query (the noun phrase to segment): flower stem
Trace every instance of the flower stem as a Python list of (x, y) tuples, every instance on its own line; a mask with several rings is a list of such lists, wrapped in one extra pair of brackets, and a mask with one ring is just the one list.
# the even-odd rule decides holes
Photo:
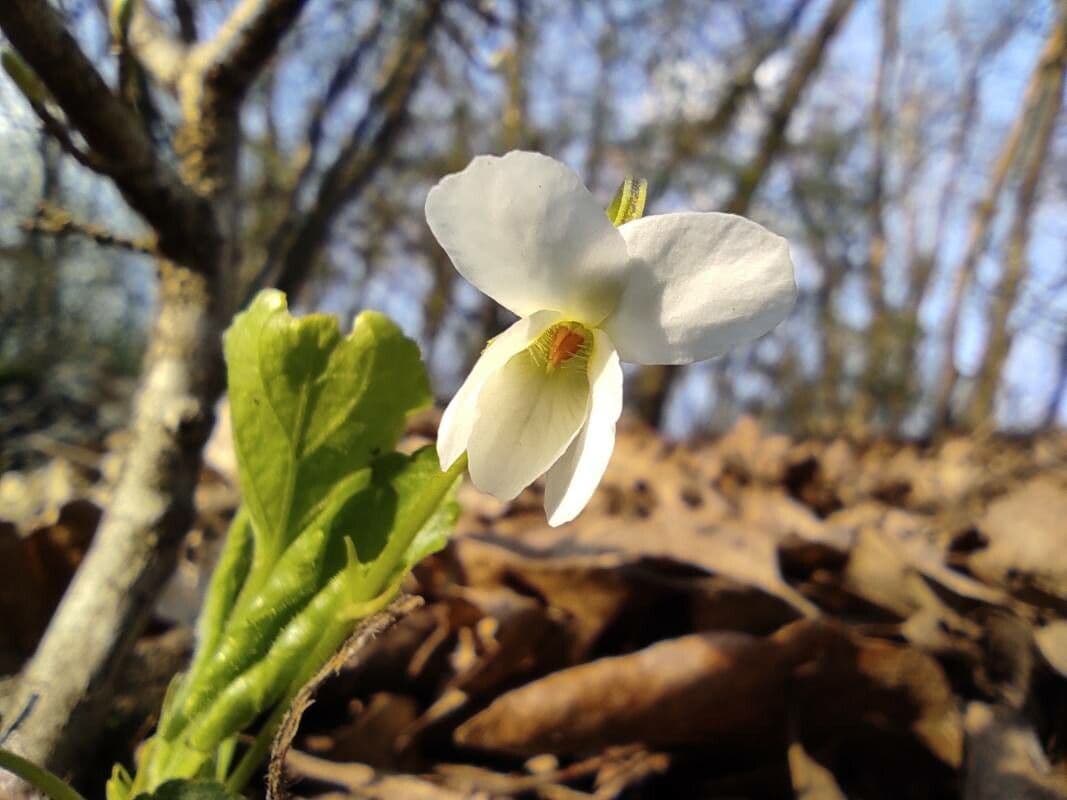
[(251, 746), (244, 754), (226, 781), (227, 789), (240, 793), (268, 755), (275, 736), (292, 703), (303, 687), (344, 643), (352, 627), (352, 623), (340, 617), (330, 627), (320, 639), (318, 646), (310, 653), (301, 670), (290, 684), (290, 688), (263, 725)]
[(10, 772), (34, 786), (54, 800), (86, 800), (83, 796), (54, 774), (7, 750), (0, 748), (0, 767)]

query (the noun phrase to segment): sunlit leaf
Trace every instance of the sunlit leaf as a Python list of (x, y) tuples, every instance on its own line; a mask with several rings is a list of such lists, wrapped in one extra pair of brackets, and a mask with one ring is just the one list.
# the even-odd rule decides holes
[(316, 313), (296, 320), (288, 313), (283, 293), (268, 290), (259, 295), (248, 310), (236, 318), (225, 339), (232, 421), (242, 490), (257, 538), (275, 555), (316, 516), (339, 480), (367, 465), (375, 456), (393, 449), (409, 413), (430, 401), (428, 379), (416, 345), (383, 315), (371, 311), (360, 314), (349, 337), (342, 337), (335, 317)]
[(241, 800), (240, 796), (229, 791), (220, 783), (203, 780), (171, 780), (163, 784), (153, 792), (138, 795), (137, 800)]

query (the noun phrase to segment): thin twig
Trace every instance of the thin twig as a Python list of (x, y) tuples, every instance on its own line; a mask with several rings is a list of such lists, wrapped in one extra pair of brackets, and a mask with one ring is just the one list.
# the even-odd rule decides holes
[(83, 166), (95, 172), (107, 174), (104, 164), (92, 154), (74, 142), (71, 132), (66, 125), (55, 116), (46, 106), (30, 99), (29, 104), (47, 133), (60, 145), (61, 149)]
[(283, 716), (273, 737), (268, 775), (267, 796), (273, 800), (284, 798), (284, 768), (285, 760), (305, 710), (311, 705), (314, 695), (323, 682), (359, 657), (369, 643), (401, 619), (424, 604), (420, 596), (404, 594), (398, 597), (385, 609), (362, 621), (342, 647), (295, 695), (290, 702), (284, 704), (282, 708)]
[(69, 211), (47, 202), (43, 202), (38, 205), (35, 216), (22, 221), (19, 227), (29, 232), (46, 234), (54, 236), (80, 235), (93, 241), (100, 245), (150, 255), (159, 255), (158, 250), (150, 236), (133, 239), (123, 237), (102, 226), (74, 218)]
[(112, 91), (50, 5), (33, 0), (4, 0), (0, 5), (0, 26), (7, 38), (40, 79), (72, 125), (76, 129), (132, 207), (139, 211), (159, 234), (159, 250), (178, 263), (197, 264), (204, 268), (215, 268), (218, 243), (213, 209), (206, 201), (181, 180), (175, 169), (159, 156), (135, 113)]
[(296, 20), (308, 0), (241, 0), (231, 12), (216, 36), (196, 50), (194, 58), (202, 75), (205, 108), (210, 107), (220, 114), (229, 114), (239, 105), (254, 80), (276, 51), (282, 37)]
[(276, 247), (271, 248), (247, 293), (252, 293), (263, 286), (273, 284), (291, 296), (297, 296), (327, 238), (334, 220), (343, 208), (355, 200), (391, 154), (397, 138), (396, 134), (407, 115), (410, 101), (422, 78), (431, 52), (431, 38), (440, 20), (444, 0), (427, 0), (414, 14), (409, 27), (388, 58), (376, 89), (369, 99), (364, 114), (332, 163), (325, 169), (312, 206), (304, 214), (296, 214), (283, 221), (275, 236)]

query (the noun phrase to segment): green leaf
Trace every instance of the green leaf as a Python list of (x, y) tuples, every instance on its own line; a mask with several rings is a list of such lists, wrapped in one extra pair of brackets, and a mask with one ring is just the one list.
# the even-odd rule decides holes
[(122, 764), (114, 764), (111, 775), (105, 786), (105, 792), (106, 800), (128, 800), (132, 786), (132, 777)]
[[(455, 495), (466, 464), (462, 458), (447, 471), (441, 471), (435, 447), (427, 446), (410, 456), (396, 454), (380, 459), (373, 465), (376, 496), (374, 502), (361, 510), (359, 532), (353, 537), (360, 563), (349, 567), (352, 577), (350, 598), (357, 603), (375, 598), (424, 557), (443, 548), (459, 514)], [(359, 551), (371, 552), (378, 541), (382, 543), (372, 560), (365, 559)]]
[(281, 628), (265, 655), (215, 693), (210, 704), (190, 724), (183, 737), (194, 751), (208, 752), (252, 722), (257, 717), (280, 700), (326, 628), (334, 620), (343, 591), (342, 576), (337, 575), (296, 615)]
[(237, 317), (225, 337), (231, 411), (241, 485), (257, 539), (268, 551), (256, 556), (272, 558), (321, 511), (331, 491), (342, 478), (368, 464), (376, 455), (393, 450), (408, 414), (430, 402), (429, 382), (417, 348), (389, 319), (372, 311), (358, 315), (351, 335), (342, 339), (335, 317), (316, 313), (296, 320), (288, 313), (283, 293), (270, 290), (260, 293), (248, 309)]
[[(278, 560), (262, 588), (232, 614), (223, 637), (186, 692), (181, 708), (160, 725), (161, 736), (178, 742), (169, 760), (171, 776), (179, 764), (192, 775), (200, 770), (217, 744), (241, 730), (283, 697), (296, 678), (319, 667), (347, 637), (351, 623), (382, 605), (371, 602), (391, 594), (400, 580), (420, 559), (444, 546), (458, 514), (455, 492), (465, 467), (462, 459), (447, 472), (441, 470), (434, 447), (425, 447), (411, 456), (395, 453), (380, 457), (345, 481), (315, 522), (323, 525), (301, 533)], [(340, 621), (348, 623), (336, 629), (335, 641), (323, 633)], [(318, 644), (324, 650), (321, 655), (309, 656)]]
[(229, 791), (221, 783), (205, 780), (184, 780), (180, 779), (168, 781), (160, 786), (154, 792), (139, 794), (135, 800), (241, 800), (240, 796)]
[(201, 609), (197, 625), (198, 646), (197, 655), (201, 660), (214, 651), (221, 637), (226, 623), (247, 577), (252, 562), (252, 533), (249, 518), (245, 508), (241, 507), (231, 524)]
[(227, 628), (211, 658), (188, 693), (183, 705), (162, 729), (169, 734), (188, 719), (217, 704), (219, 693), (249, 667), (264, 658), (287, 625), (298, 616), (327, 579), (326, 558), (329, 543), (325, 531), (318, 529), (304, 533), (286, 550), (266, 583)]
[[(453, 495), (465, 467), (465, 458), (443, 472), (433, 447), (408, 456), (394, 451), (408, 414), (430, 400), (428, 380), (416, 346), (381, 314), (361, 313), (350, 336), (343, 338), (334, 318), (316, 314), (297, 320), (288, 313), (283, 294), (267, 290), (235, 319), (225, 338), (232, 423), (244, 504), (233, 524), (200, 618), (198, 651), (187, 675), (175, 682), (155, 736), (142, 749), (138, 772), (129, 794), (160, 787), (168, 780), (216, 777), (235, 789), (243, 786), (268, 747), (275, 722), (303, 683), (320, 669), (349, 636), (356, 620), (388, 604), (405, 573), (421, 558), (445, 545), (459, 511)], [(258, 721), (263, 728), (233, 769), (235, 737)]]
[(402, 567), (405, 572), (410, 570), (424, 558), (443, 549), (454, 530), (461, 509), (455, 497), (466, 465), (466, 458), (446, 472), (441, 472), (435, 448), (427, 447), (414, 454), (407, 476), (409, 480), (417, 474), (424, 476), (423, 493), (436, 494), (439, 499), (432, 512), (418, 530), (402, 556)]
[(609, 219), (616, 227), (639, 218), (643, 216), (647, 195), (648, 180), (628, 176), (622, 182), (606, 212)]
[[(448, 472), (441, 471), (434, 447), (426, 447), (409, 457), (395, 452), (372, 463), (370, 480), (346, 502), (331, 521), (331, 531), (319, 529), (303, 533), (280, 560), (262, 594), (222, 640), (216, 658), (208, 666), (189, 699), (185, 717), (193, 721), (182, 736), (193, 749), (206, 752), (221, 739), (234, 734), (280, 698), (303, 667), (310, 649), (335, 619), (364, 617), (368, 602), (389, 591), (420, 558), (444, 546), (459, 510), (453, 497), (464, 467), (460, 464)], [(317, 570), (330, 543), (342, 544), (347, 540), (350, 561), (344, 569), (341, 560), (329, 579), (313, 578), (308, 570)], [(326, 658), (347, 638), (347, 630), (339, 631), (340, 640), (328, 647)], [(308, 588), (323, 586), (313, 598), (305, 599)]]

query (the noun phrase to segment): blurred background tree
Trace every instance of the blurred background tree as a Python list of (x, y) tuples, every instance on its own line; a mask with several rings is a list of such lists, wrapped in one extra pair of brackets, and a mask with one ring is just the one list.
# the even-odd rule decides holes
[[(720, 429), (745, 410), (793, 432), (848, 430), (924, 436), (952, 426), (1030, 429), (1062, 422), (1067, 411), (1067, 151), (1062, 116), (1066, 11), (1060, 2), (861, 0), (543, 2), (539, 0), (396, 2), (311, 0), (247, 99), (240, 121), (244, 142), (236, 207), (240, 268), (229, 285), (233, 305), (266, 283), (287, 289), (298, 308), (322, 308), (350, 318), (361, 307), (383, 308), (418, 339), (431, 363), (439, 398), (449, 398), (482, 345), (509, 321), (458, 277), (425, 226), (421, 207), (428, 187), (478, 154), (530, 147), (567, 160), (605, 202), (626, 173), (650, 178), (650, 214), (678, 209), (726, 210), (749, 215), (791, 239), (801, 295), (793, 318), (763, 341), (705, 365), (630, 371), (634, 411), (675, 437)], [(156, 301), (151, 261), (134, 246), (142, 230), (110, 184), (64, 154), (7, 80), (0, 87), (0, 380), (5, 388), (4, 439), (55, 417), (23, 413), (33, 397), (78, 394), (90, 420), (95, 397), (124, 397), (137, 368)], [(155, 0), (138, 5), (129, 39), (141, 72), (123, 75), (103, 0), (68, 0), (57, 4), (85, 51), (130, 99), (155, 142), (169, 141), (177, 113), (165, 70), (170, 51), (212, 37), (233, 4), (222, 0)], [(5, 465), (21, 464), (33, 455), (8, 446)], [(122, 421), (114, 412), (98, 421), (105, 430)], [(56, 437), (77, 439), (76, 425), (56, 430)]]
[[(10, 713), (25, 723), (9, 746), (64, 771), (96, 736), (116, 666), (144, 628), (192, 518), (202, 450), (222, 387), (220, 335), (232, 314), (263, 286), (284, 288), (296, 312), (322, 308), (348, 321), (363, 307), (384, 310), (420, 341), (441, 400), (452, 396), (481, 347), (511, 320), (458, 276), (426, 227), (422, 208), (429, 187), (479, 154), (527, 147), (566, 160), (606, 204), (624, 175), (649, 178), (648, 213), (717, 209), (747, 215), (789, 238), (798, 270), (799, 298), (793, 317), (761, 341), (706, 364), (627, 370), (633, 412), (672, 438), (721, 431), (744, 411), (792, 433), (934, 437), (950, 429), (1031, 431), (1067, 421), (1067, 149), (1062, 110), (1067, 47), (1067, 0), (601, 0), (2, 0), (6, 77), (0, 78), (0, 472), (109, 450), (125, 456), (93, 541), (39, 648), (20, 673)], [(124, 444), (104, 437), (121, 427), (131, 431)]]

